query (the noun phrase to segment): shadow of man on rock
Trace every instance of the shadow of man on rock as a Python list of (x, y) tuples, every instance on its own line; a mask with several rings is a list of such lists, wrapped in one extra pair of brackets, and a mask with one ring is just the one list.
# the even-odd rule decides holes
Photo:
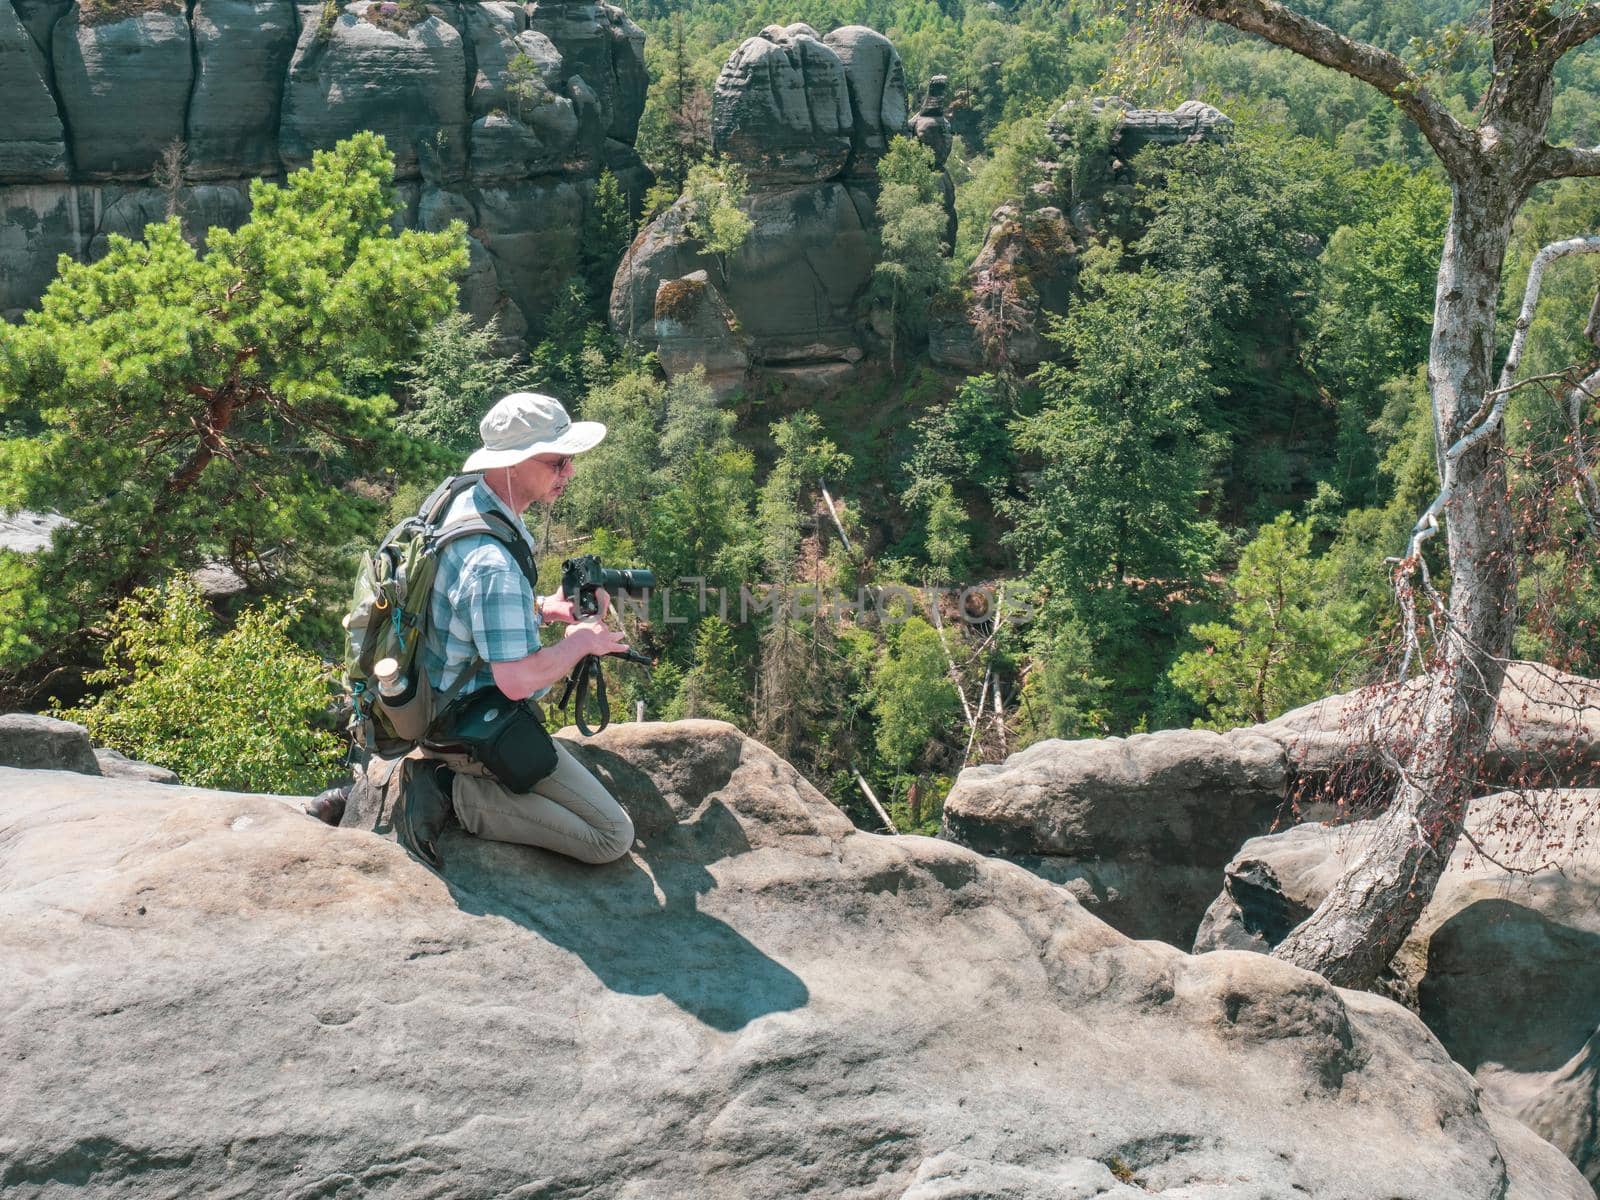
[[(615, 795), (634, 821), (637, 838), (632, 854), (603, 866), (586, 865), (547, 850), (482, 840), (453, 829), (445, 838), (443, 877), (459, 907), (468, 914), (504, 916), (578, 956), (610, 990), (628, 995), (660, 994), (710, 1027), (730, 1033), (767, 1014), (803, 1008), (810, 996), (804, 982), (727, 923), (699, 910), (697, 898), (718, 886), (707, 864), (751, 849), (735, 815), (718, 799), (700, 804), (691, 815), (679, 813), (645, 773), (609, 751), (586, 744), (579, 748), (587, 766)], [(730, 775), (737, 761), (726, 763)]]

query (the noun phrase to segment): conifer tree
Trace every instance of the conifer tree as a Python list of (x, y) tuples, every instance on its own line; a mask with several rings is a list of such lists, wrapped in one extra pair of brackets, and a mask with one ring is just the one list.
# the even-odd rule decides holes
[(177, 218), (149, 226), (138, 242), (112, 234), (104, 257), (91, 265), (62, 260), (60, 275), (20, 326), (0, 325), (0, 417), (31, 423), (38, 434), (0, 443), (0, 508), (57, 511), (74, 522), (38, 557), (0, 562), (0, 663), (15, 669), (66, 643), (137, 587), (212, 558), (223, 559), (253, 584), (271, 582), (305, 555), (341, 547), (366, 527), (362, 506), (337, 485), (351, 476), (404, 466), (406, 449), (393, 431), (383, 379), (416, 350), (420, 333), (451, 310), (467, 257), (460, 223), (436, 233), (394, 231), (393, 159), (378, 134), (362, 133), (324, 152), (282, 184), (253, 183), (251, 218), (237, 230), (212, 228), (201, 252), (185, 240)]

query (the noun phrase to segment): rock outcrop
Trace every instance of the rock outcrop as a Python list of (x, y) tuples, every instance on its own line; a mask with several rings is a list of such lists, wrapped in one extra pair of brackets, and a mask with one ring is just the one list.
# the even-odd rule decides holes
[(0, 1178), (17, 1197), (361, 1192), (626, 1197), (823, 1195), (931, 1200), (1150, 1196), (1590, 1200), (1587, 1185), (1559, 1153), (1487, 1102), (1411, 1012), (1256, 954), (1189, 955), (1118, 935), (1052, 884), (944, 841), (863, 834), (781, 760), (726, 725), (617, 725), (577, 750), (627, 805), (639, 834), (634, 853), (606, 867), (586, 867), (544, 852), (447, 835), (442, 878), (366, 829), (329, 830), (275, 798), (0, 769), (0, 1057), (8, 1066), (0, 1124)]
[[(669, 303), (683, 290), (671, 286), (699, 271), (707, 276), (699, 294), (721, 296), (737, 323), (726, 339), (706, 341), (712, 322), (698, 324), (695, 344), (724, 365), (745, 357), (762, 375), (813, 390), (848, 380), (871, 342), (867, 296), (877, 255), (876, 164), (893, 136), (906, 132), (907, 104), (902, 66), (889, 40), (863, 26), (846, 26), (821, 38), (806, 24), (770, 27), (741, 44), (725, 64), (713, 93), (713, 149), (734, 161), (749, 183), (744, 209), (754, 226), (746, 242), (725, 260), (708, 254), (690, 233), (687, 197), (640, 231), (616, 273), (609, 312), (617, 334), (651, 347), (666, 343), (670, 360), (682, 326)], [(745, 382), (730, 368), (712, 372), (721, 395)]]
[[(983, 248), (964, 278), (964, 302), (934, 315), (929, 348), (935, 362), (968, 372), (995, 366), (1002, 357), (1013, 367), (1027, 371), (1054, 355), (1044, 338), (1050, 315), (1064, 315), (1076, 287), (1078, 252), (1111, 236), (1131, 243), (1141, 232), (1136, 223), (1134, 157), (1146, 147), (1228, 139), (1233, 121), (1214, 107), (1190, 100), (1171, 110), (1136, 109), (1117, 97), (1068, 102), (1046, 124), (1057, 150), (1056, 161), (1040, 162), (1043, 178), (1024, 205), (1006, 204), (993, 213)], [(1009, 317), (998, 323), (991, 312), (1002, 304)], [(1105, 143), (1092, 148), (1082, 143), (1103, 137)]]
[(1242, 730), (1224, 734), (1197, 730), (1178, 730), (1120, 738), (1040, 742), (996, 764), (964, 768), (944, 803), (941, 836), (987, 853), (1007, 856), (1046, 878), (1065, 884), (1086, 907), (1125, 934), (1188, 946), (1216, 887), (1220, 872), (1244, 840), (1268, 829), (1284, 798), (1286, 781), (1284, 753), (1275, 741)]
[[(1295, 798), (1303, 804), (1337, 803), (1358, 813), (1388, 799), (1392, 785), (1380, 763), (1384, 752), (1403, 756), (1418, 727), (1424, 681), (1414, 681), (1399, 691), (1366, 689), (1318, 700), (1251, 729), (1282, 744), (1293, 777)], [(1479, 772), (1481, 783), (1492, 786), (1561, 787), (1600, 787), (1600, 681), (1576, 676), (1537, 662), (1512, 662), (1507, 669), (1486, 757)]]
[(472, 266), (463, 290), (465, 306), (480, 320), (498, 314), (508, 335), (536, 334), (578, 262), (584, 213), (600, 170), (611, 169), (636, 206), (651, 178), (632, 148), (647, 87), (641, 30), (612, 4), (548, 0), (400, 4), (378, 0), (297, 4), (290, 0), (143, 0), (138, 4), (81, 6), (61, 0), (0, 1), (0, 105), (7, 115), (0, 132), (0, 317), (14, 318), (36, 302), (54, 275), (58, 254), (96, 258), (112, 232), (133, 236), (176, 204), (191, 227), (236, 226), (247, 217), (249, 180), (275, 177), (309, 162), (313, 152), (364, 128), (381, 132), (396, 159), (401, 222), (415, 227), (460, 217), (471, 231)]
[(94, 775), (102, 773), (87, 729), (81, 725), (41, 714), (25, 713), (0, 714), (0, 765), (21, 768), (63, 771)]
[[(1472, 1071), (1489, 1096), (1564, 1151), (1594, 1185), (1600, 1181), (1600, 901), (1600, 790), (1569, 790), (1518, 796), (1499, 794), (1472, 802), (1468, 828), (1481, 850), (1463, 838), (1425, 911), (1390, 967), (1397, 987), (1410, 998), (1452, 1057)], [(1226, 882), (1200, 929), (1195, 950), (1248, 949), (1266, 952), (1318, 905), (1363, 844), (1363, 825), (1306, 825), (1246, 843), (1225, 871)]]

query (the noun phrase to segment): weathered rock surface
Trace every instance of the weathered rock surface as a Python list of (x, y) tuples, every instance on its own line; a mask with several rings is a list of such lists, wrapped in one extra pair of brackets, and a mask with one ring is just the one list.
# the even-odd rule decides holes
[[(476, 211), (479, 188), (514, 193), (481, 202), (490, 215), (510, 209), (521, 219), (554, 197), (557, 207), (533, 221), (543, 240), (495, 235), (509, 232), (475, 225), (469, 309), (475, 314), (503, 313), (503, 331), (537, 335), (576, 263), (583, 215), (600, 171), (611, 169), (635, 208), (653, 180), (632, 146), (646, 92), (642, 33), (618, 8), (602, 3), (437, 3), (415, 24), (366, 0), (334, 6), (290, 0), (156, 0), (116, 9), (116, 20), (87, 20), (70, 0), (5, 0), (0, 9), (0, 214), (0, 318), (14, 320), (39, 300), (62, 252), (83, 260), (103, 255), (109, 233), (136, 235), (151, 221), (165, 219), (175, 190), (180, 212), (196, 234), (212, 223), (235, 227), (248, 215), (248, 184), (253, 177), (275, 178), (359, 129), (380, 131), (396, 159), (401, 223), (413, 223), (423, 187), (447, 189)], [(180, 184), (171, 190), (154, 178), (175, 145), (183, 149)], [(513, 93), (511, 64), (521, 54), (534, 66), (526, 87)]]
[(872, 342), (868, 296), (877, 254), (876, 164), (890, 137), (905, 131), (905, 94), (901, 63), (890, 42), (866, 27), (847, 26), (820, 40), (809, 26), (770, 27), (741, 45), (722, 70), (713, 99), (713, 130), (716, 149), (732, 157), (750, 181), (743, 207), (753, 224), (747, 242), (724, 259), (708, 255), (688, 230), (686, 202), (681, 201), (640, 231), (614, 277), (610, 308), (611, 327), (623, 337), (655, 347), (668, 342), (668, 358), (679, 359), (670, 344), (684, 335), (679, 325), (658, 321), (657, 296), (685, 293), (679, 284), (697, 270), (726, 302), (737, 323), (737, 335), (716, 336), (715, 321), (700, 322), (694, 337), (708, 355), (732, 369), (742, 356), (764, 377), (780, 377), (802, 389), (827, 390), (851, 378)]
[(1215, 890), (1220, 870), (1246, 838), (1267, 830), (1285, 795), (1285, 763), (1282, 748), (1270, 739), (1240, 731), (1223, 734), (1198, 730), (1175, 730), (1129, 737), (1037, 743), (999, 763), (963, 769), (945, 802), (941, 836), (987, 853), (1009, 856), (1047, 878), (1066, 884), (1082, 902), (1123, 933), (1187, 946)]
[(1076, 285), (1079, 248), (1063, 212), (1052, 206), (1025, 212), (1010, 204), (994, 210), (986, 239), (967, 274), (968, 300), (955, 311), (937, 313), (931, 350), (937, 362), (973, 372), (987, 369), (993, 353), (979, 338), (985, 307), (994, 305), (997, 290), (1014, 281), (1018, 284), (1008, 302), (1015, 324), (1006, 337), (1005, 356), (1016, 368), (1031, 369), (1051, 356), (1051, 348), (1044, 338), (1048, 323), (1044, 314), (1065, 314)]
[(110, 778), (141, 781), (162, 784), (175, 785), (180, 782), (176, 773), (167, 768), (138, 760), (131, 759), (117, 751), (106, 748), (98, 748), (93, 751), (101, 775)]
[[(1420, 1014), (1454, 1058), (1472, 1071), (1489, 1096), (1566, 1153), (1594, 1185), (1600, 1183), (1600, 938), (1600, 791), (1579, 789), (1515, 797), (1505, 793), (1474, 801), (1468, 819), (1473, 837), (1496, 861), (1532, 872), (1513, 875), (1462, 840), (1427, 908), (1391, 966), (1403, 994), (1414, 995)], [(1195, 949), (1270, 949), (1319, 904), (1363, 845), (1364, 823), (1338, 827), (1306, 825), (1248, 842), (1226, 869), (1224, 890), (1208, 911)]]
[(528, 6), (528, 28), (544, 35), (562, 51), (562, 80), (579, 77), (595, 96), (600, 112), (599, 128), (603, 137), (633, 145), (645, 103), (649, 80), (644, 57), (645, 33), (616, 5), (588, 0), (536, 0)]
[(713, 93), (712, 135), (714, 152), (736, 159), (754, 185), (790, 185), (821, 182), (840, 175), (850, 155), (853, 124), (845, 67), (833, 49), (821, 42), (810, 27), (799, 24), (786, 27), (771, 26), (741, 44), (724, 64)]
[(307, 166), (314, 149), (328, 146), (364, 128), (381, 133), (395, 156), (398, 172), (413, 174), (423, 166), (421, 145), (438, 156), (443, 179), (455, 179), (464, 173), (467, 138), (465, 53), (460, 33), (441, 16), (431, 15), (403, 32), (364, 19), (377, 0), (359, 0), (347, 5), (326, 30), (307, 12), (284, 89), (280, 150), (286, 166)]
[[(735, 313), (749, 356), (767, 367), (851, 364), (864, 355), (860, 345), (864, 303), (875, 259), (873, 203), (862, 188), (835, 182), (813, 186), (753, 191), (745, 202), (754, 227), (745, 243), (723, 262), (705, 253), (683, 229), (687, 201), (682, 201), (641, 231), (625, 256), (614, 281), (611, 306), (612, 328), (652, 342), (677, 334), (673, 326), (658, 327), (656, 298), (663, 287), (701, 270)], [(741, 345), (732, 339), (706, 349), (720, 359), (733, 359)]]
[(53, 27), (52, 42), (55, 79), (65, 125), (70, 132), (72, 163), (76, 177), (92, 179), (147, 177), (169, 145), (184, 138), (186, 110), (193, 77), (190, 28), (181, 5), (169, 5), (131, 17), (96, 24), (86, 23), (76, 5)]
[(293, 0), (196, 0), (193, 11), (194, 54), (197, 72), (187, 120), (188, 174), (194, 178), (239, 178), (246, 175), (275, 173), (282, 168), (277, 148), (281, 90), (296, 44), (296, 17)]
[(944, 841), (863, 834), (771, 753), (724, 725), (617, 725), (578, 750), (628, 806), (640, 836), (630, 857), (595, 869), (540, 851), (447, 835), (442, 879), (364, 829), (328, 830), (275, 798), (0, 770), (0, 1057), (0, 1177), (16, 1197), (371, 1192), (473, 1196), (937, 1198), (1113, 1196), (1587, 1200), (1588, 1188), (1560, 1154), (1474, 1095), (1472, 1082), (1405, 1009), (1254, 954), (1189, 955), (1117, 935), (1053, 885)]
[(35, 40), (10, 4), (0, 5), (0, 111), (6, 115), (0, 130), (0, 182), (15, 180), (41, 180), (64, 179), (67, 174), (66, 148), (61, 120), (46, 80), (49, 67)]
[(19, 319), (21, 312), (35, 303), (55, 274), (59, 254), (79, 254), (89, 239), (84, 235), (77, 189), (63, 185), (34, 185), (0, 186), (0, 318)]
[[(1569, 674), (1543, 664), (1516, 661), (1508, 666), (1487, 754), (1480, 774), (1484, 784), (1503, 786), (1600, 786), (1600, 681)], [(1386, 802), (1388, 793), (1380, 766), (1380, 746), (1403, 756), (1420, 718), (1421, 686), (1415, 682), (1400, 691), (1366, 689), (1329, 697), (1283, 715), (1252, 730), (1283, 745), (1301, 800), (1339, 799), (1358, 806), (1377, 797)]]
[(31, 553), (42, 549), (49, 545), (56, 529), (72, 524), (67, 518), (55, 513), (38, 513), (25, 510), (10, 514), (0, 514), (0, 549), (21, 553)]
[(907, 132), (908, 100), (901, 58), (888, 38), (864, 25), (852, 25), (833, 30), (823, 38), (823, 43), (836, 54), (844, 69), (852, 120), (851, 149), (848, 172), (852, 177), (874, 179), (876, 162), (887, 150), (890, 139)]
[(19, 768), (72, 772), (97, 776), (101, 771), (87, 729), (81, 725), (40, 714), (24, 713), (0, 714), (0, 765)]

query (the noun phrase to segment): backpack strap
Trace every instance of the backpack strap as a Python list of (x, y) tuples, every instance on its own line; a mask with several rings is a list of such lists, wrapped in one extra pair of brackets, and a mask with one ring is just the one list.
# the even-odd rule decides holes
[(504, 515), (496, 512), (480, 513), (476, 512), (447, 525), (435, 535), (434, 546), (438, 548), (466, 536), (486, 534), (504, 545), (527, 580), (532, 591), (537, 596), (537, 566), (532, 549), (522, 535)]
[(449, 505), (459, 495), (477, 485), (483, 478), (482, 473), (465, 473), (451, 476), (442, 481), (419, 507), (417, 516), (431, 526), (436, 526), (448, 510)]

